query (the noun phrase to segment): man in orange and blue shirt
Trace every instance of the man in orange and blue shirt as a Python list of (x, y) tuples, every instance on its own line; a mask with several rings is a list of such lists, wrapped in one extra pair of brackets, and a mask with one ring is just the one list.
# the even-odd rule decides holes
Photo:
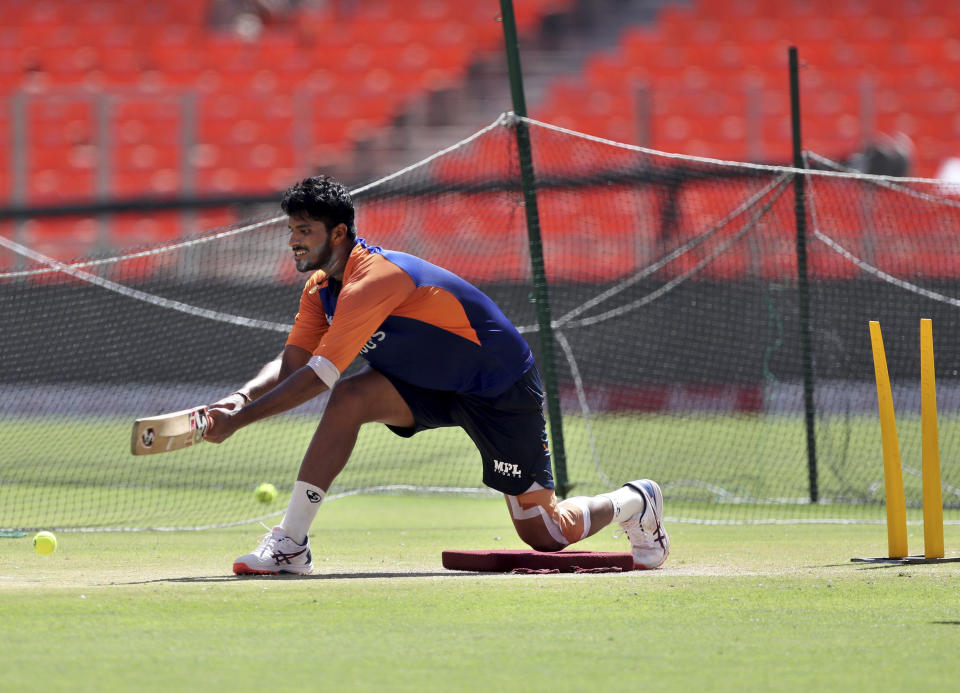
[[(558, 551), (618, 520), (630, 539), (637, 568), (659, 567), (669, 554), (669, 540), (661, 522), (663, 498), (659, 485), (648, 479), (633, 481), (611, 493), (556, 500), (543, 409), (542, 385), (529, 346), (498, 306), (478, 289), (455, 274), (409, 254), (376, 247), (356, 236), (353, 203), (347, 190), (333, 179), (316, 175), (287, 189), (280, 204), (289, 221), (291, 248), (298, 271), (312, 273), (304, 287), (294, 325), (281, 354), (236, 392), (211, 405), (207, 440), (219, 443), (243, 426), (290, 409), (314, 397), (329, 396), (327, 406), (303, 460), (285, 516), (252, 553), (237, 558), (232, 569), (239, 574), (309, 573), (312, 569), (308, 532), (329, 487), (348, 461), (363, 423), (380, 422), (405, 438), (426, 429), (457, 425), (465, 430), (480, 451), (484, 484), (505, 494), (516, 531), (523, 541), (538, 551)], [(348, 378), (340, 376), (359, 354), (368, 364)]]

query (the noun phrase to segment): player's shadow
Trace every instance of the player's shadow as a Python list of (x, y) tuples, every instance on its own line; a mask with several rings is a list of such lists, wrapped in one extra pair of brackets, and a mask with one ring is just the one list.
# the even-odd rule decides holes
[(135, 585), (165, 583), (215, 583), (253, 581), (277, 581), (326, 580), (344, 580), (377, 578), (381, 579), (400, 578), (418, 578), (455, 577), (489, 575), (497, 573), (465, 571), (445, 571), (441, 572), (387, 572), (327, 573), (303, 575), (290, 574), (276, 575), (224, 575), (160, 578), (145, 580), (110, 583), (116, 585)]

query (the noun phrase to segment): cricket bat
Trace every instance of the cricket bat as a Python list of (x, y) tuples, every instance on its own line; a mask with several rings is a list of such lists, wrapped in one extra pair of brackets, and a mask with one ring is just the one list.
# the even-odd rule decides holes
[(131, 439), (131, 454), (142, 455), (160, 453), (186, 448), (202, 442), (204, 433), (208, 427), (208, 408), (204, 405), (172, 413), (138, 419), (134, 422)]

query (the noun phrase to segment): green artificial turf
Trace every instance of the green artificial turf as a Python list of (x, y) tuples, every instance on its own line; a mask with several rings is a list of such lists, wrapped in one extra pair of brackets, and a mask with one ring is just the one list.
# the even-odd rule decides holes
[[(667, 691), (947, 690), (960, 674), (955, 652), (960, 632), (959, 563), (906, 566), (850, 563), (851, 556), (880, 556), (886, 549), (885, 528), (875, 525), (668, 525), (673, 545), (671, 557), (661, 570), (612, 574), (515, 575), (463, 573), (442, 569), (439, 553), (445, 549), (520, 549), (502, 500), (476, 498), (355, 496), (325, 503), (311, 533), (316, 570), (310, 577), (234, 578), (229, 569), (233, 558), (252, 549), (264, 529), (255, 525), (197, 532), (58, 533), (58, 552), (44, 558), (33, 553), (29, 537), (0, 539), (0, 665), (6, 691), (259, 691), (268, 690), (423, 691), (584, 691), (629, 689)], [(628, 550), (608, 527), (579, 546), (591, 550)], [(946, 538), (948, 557), (960, 550), (960, 529), (948, 524)], [(910, 525), (911, 552), (922, 550), (922, 528)]]

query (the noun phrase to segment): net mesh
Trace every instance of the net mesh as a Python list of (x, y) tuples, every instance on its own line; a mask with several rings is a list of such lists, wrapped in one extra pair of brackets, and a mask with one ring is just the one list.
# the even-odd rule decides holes
[[(795, 170), (668, 155), (589, 137), (528, 120), (533, 148), (537, 199), (552, 317), (567, 473), (575, 495), (603, 492), (637, 477), (651, 477), (662, 483), (668, 519), (704, 522), (883, 521), (883, 466), (868, 320), (882, 323), (898, 418), (907, 504), (915, 522), (920, 508), (919, 319), (931, 317), (934, 326), (944, 504), (951, 523), (960, 507), (960, 355), (957, 351), (960, 266), (958, 193), (932, 181), (861, 176), (811, 154), (804, 187), (807, 220), (816, 467), (812, 476), (807, 448), (797, 274)], [(225, 443), (142, 457), (129, 455), (132, 419), (210, 402), (235, 389), (282, 349), (305, 276), (296, 273), (286, 245), (285, 218), (272, 215), (167, 243), (78, 259), (55, 258), (0, 235), (8, 266), (0, 276), (0, 528), (193, 528), (251, 521), (282, 509), (321, 411), (312, 403), (242, 430)], [(517, 160), (515, 120), (506, 115), (470, 138), (410, 168), (354, 191), (359, 234), (373, 244), (414, 253), (465, 276), (490, 295), (519, 327), (541, 362), (524, 204)], [(330, 491), (332, 496), (363, 491), (483, 493), (478, 452), (457, 428), (424, 432), (407, 441), (372, 423), (363, 428), (353, 457)], [(258, 505), (252, 490), (266, 480), (281, 491), (275, 506)]]

